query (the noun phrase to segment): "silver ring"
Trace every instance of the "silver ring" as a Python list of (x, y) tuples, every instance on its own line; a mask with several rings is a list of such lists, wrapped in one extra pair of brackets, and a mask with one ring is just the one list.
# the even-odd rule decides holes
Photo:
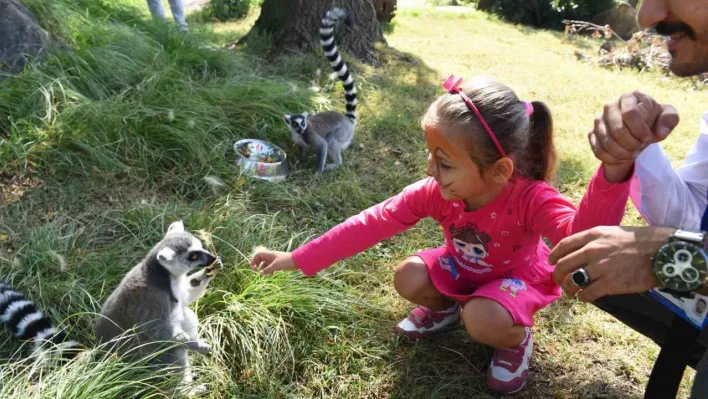
[(591, 279), (585, 270), (586, 269), (580, 268), (571, 274), (571, 278), (574, 284), (575, 284), (580, 287), (586, 287), (591, 283)]

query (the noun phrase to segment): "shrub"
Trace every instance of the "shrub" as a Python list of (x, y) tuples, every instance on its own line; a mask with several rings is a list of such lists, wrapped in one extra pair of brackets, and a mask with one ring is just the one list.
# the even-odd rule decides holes
[(207, 15), (220, 21), (225, 21), (242, 18), (248, 15), (248, 14), (252, 8), (261, 4), (262, 0), (210, 0), (210, 1), (206, 8), (206, 13)]
[(560, 29), (563, 27), (562, 20), (566, 19), (583, 20), (587, 21), (591, 20), (599, 13), (615, 6), (615, 0), (538, 0), (534, 1), (524, 0), (496, 0), (492, 6), (492, 12), (498, 15), (503, 19), (513, 23), (517, 23), (552, 29)]

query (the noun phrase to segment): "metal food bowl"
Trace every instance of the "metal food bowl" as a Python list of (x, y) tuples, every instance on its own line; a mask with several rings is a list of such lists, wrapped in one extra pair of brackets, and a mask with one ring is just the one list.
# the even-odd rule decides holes
[(254, 139), (245, 139), (237, 141), (234, 145), (234, 151), (236, 155), (236, 163), (241, 166), (245, 174), (247, 174), (255, 178), (276, 182), (285, 180), (289, 175), (289, 167), (285, 151), (273, 144), (262, 140)]

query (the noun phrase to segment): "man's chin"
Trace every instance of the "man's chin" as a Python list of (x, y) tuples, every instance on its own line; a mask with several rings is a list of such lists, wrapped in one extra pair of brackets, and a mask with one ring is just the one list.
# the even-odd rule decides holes
[(686, 66), (682, 65), (677, 66), (671, 65), (670, 64), (669, 69), (675, 76), (682, 77), (689, 77), (697, 74), (701, 72), (695, 72), (691, 70), (689, 70)]
[(705, 63), (689, 62), (683, 62), (678, 60), (672, 54), (672, 59), (669, 65), (669, 70), (675, 75), (679, 77), (688, 77), (708, 72), (708, 65), (705, 65)]

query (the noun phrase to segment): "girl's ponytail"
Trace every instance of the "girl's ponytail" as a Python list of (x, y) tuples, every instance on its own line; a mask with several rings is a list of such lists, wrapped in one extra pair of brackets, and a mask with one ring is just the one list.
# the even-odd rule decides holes
[(553, 122), (550, 110), (545, 103), (538, 101), (532, 101), (533, 114), (529, 116), (530, 119), (528, 147), (526, 152), (527, 156), (524, 171), (527, 176), (535, 180), (544, 181), (548, 181), (552, 179), (555, 170), (556, 162), (556, 153), (553, 141)]
[[(505, 154), (513, 157), (515, 172), (528, 179), (548, 182), (552, 179), (556, 162), (556, 153), (553, 142), (553, 122), (550, 110), (544, 102), (534, 101), (530, 103), (523, 101), (506, 85), (486, 79), (478, 79), (464, 86), (464, 92), (482, 117), (477, 115), (460, 95), (445, 94), (432, 104), (423, 120), (423, 126), (442, 126), (468, 139), (467, 146), (471, 160), (483, 170), (487, 169)], [(486, 121), (486, 127), (481, 121)]]

